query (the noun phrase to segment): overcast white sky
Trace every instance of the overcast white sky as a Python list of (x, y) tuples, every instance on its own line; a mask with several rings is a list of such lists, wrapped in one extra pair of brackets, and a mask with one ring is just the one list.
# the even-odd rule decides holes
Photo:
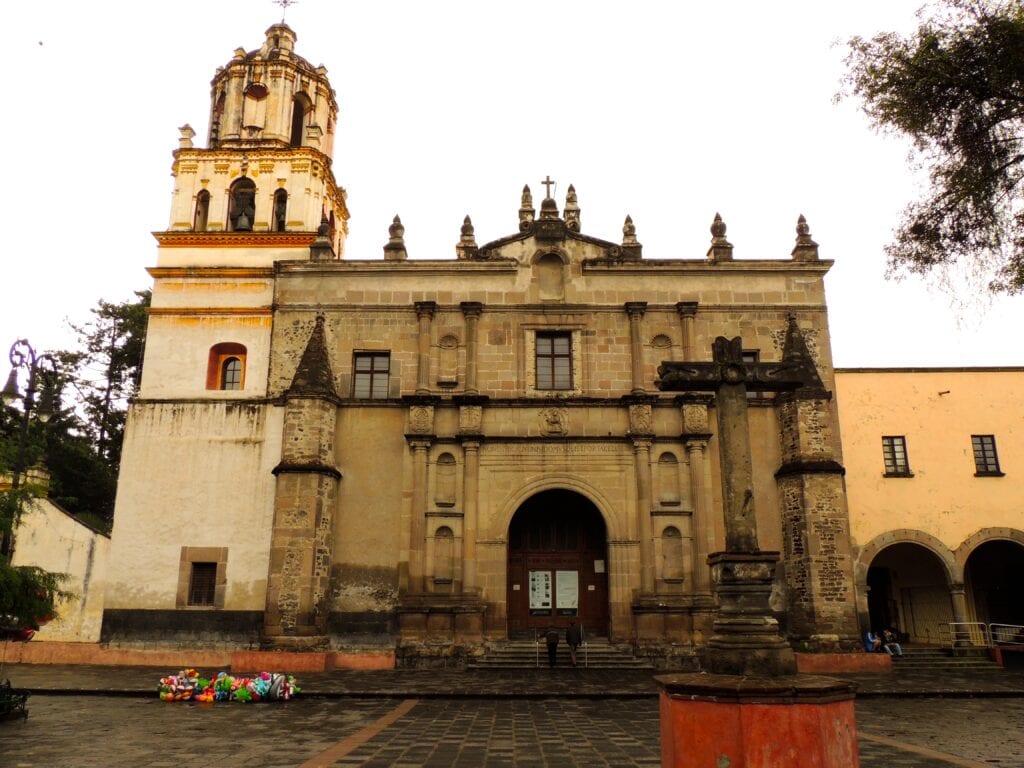
[[(636, 0), (376, 1), (302, 0), (286, 12), (301, 56), (327, 67), (341, 107), (334, 162), (335, 177), (347, 189), (351, 217), (347, 258), (380, 258), (392, 215), (402, 215), (410, 258), (453, 257), (463, 215), (471, 214), (481, 243), (515, 232), (521, 187), (529, 182), (538, 204), (545, 174), (556, 180), (560, 208), (569, 182), (578, 190), (584, 233), (618, 242), (624, 215), (632, 214), (646, 258), (703, 258), (714, 212), (722, 213), (737, 258), (788, 258), (798, 214), (806, 215), (823, 257), (836, 261), (827, 283), (835, 363), (842, 366), (1024, 365), (1024, 346), (1014, 342), (1024, 319), (1024, 298), (974, 301), (962, 306), (918, 280), (886, 282), (883, 250), (902, 208), (919, 190), (903, 142), (873, 133), (854, 102), (832, 103), (843, 71), (841, 40), (889, 29), (912, 30), (919, 0), (677, 3)], [(237, 47), (255, 49), (282, 11), (268, 0), (199, 0), (87, 3), (68, 0), (35, 0), (5, 7), (6, 46), (13, 79), (4, 86), (2, 209), (5, 215), (0, 303), (0, 355), (22, 335), (40, 349), (69, 345), (65, 317), (83, 322), (98, 299), (120, 301), (150, 284), (144, 269), (156, 261), (152, 232), (167, 227), (172, 181), (169, 171), (180, 125), (189, 122), (205, 147), (211, 77)]]

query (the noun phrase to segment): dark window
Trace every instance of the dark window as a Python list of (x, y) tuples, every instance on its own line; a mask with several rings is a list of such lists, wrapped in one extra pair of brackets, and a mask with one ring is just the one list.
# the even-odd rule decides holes
[(221, 379), (221, 390), (237, 390), (241, 389), (243, 366), (241, 360), (236, 357), (230, 357), (223, 363)]
[(286, 215), (288, 194), (286, 190), (282, 189), (278, 189), (274, 194), (273, 218), (274, 222), (274, 230), (280, 232), (286, 231)]
[(206, 231), (208, 223), (209, 205), (211, 196), (207, 190), (201, 190), (197, 195), (193, 229), (197, 232), (201, 232)]
[(390, 368), (390, 352), (376, 352), (372, 353), (356, 353), (354, 357), (353, 397), (363, 399), (385, 399), (388, 395), (388, 380)]
[(303, 146), (303, 135), (305, 123), (306, 113), (309, 107), (309, 101), (302, 95), (297, 95), (293, 100), (293, 109), (290, 142), (290, 147), (299, 147)]
[(537, 333), (536, 340), (536, 390), (570, 390), (572, 385), (571, 334), (567, 332), (548, 333)]
[(191, 573), (188, 596), (188, 605), (205, 606), (211, 606), (215, 604), (215, 592), (217, 568), (217, 564), (213, 562), (192, 562), (191, 567)]
[(911, 476), (909, 466), (905, 436), (882, 436), (883, 456), (886, 476), (906, 477)]
[(255, 205), (256, 185), (251, 179), (244, 177), (234, 183), (231, 188), (229, 219), (229, 227), (231, 231), (252, 231), (255, 212)]
[(976, 475), (983, 476), (999, 476), (1003, 474), (1000, 470), (996, 448), (994, 435), (972, 435), (972, 445), (976, 467)]

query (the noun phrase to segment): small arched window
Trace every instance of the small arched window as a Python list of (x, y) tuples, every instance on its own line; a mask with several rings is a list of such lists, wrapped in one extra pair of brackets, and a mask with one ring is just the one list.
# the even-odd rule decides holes
[(277, 189), (274, 194), (273, 215), (273, 221), (274, 231), (282, 232), (286, 231), (286, 220), (288, 195), (286, 190), (282, 189)]
[(303, 146), (304, 134), (304, 130), (306, 122), (306, 115), (309, 110), (311, 105), (308, 98), (303, 94), (297, 94), (293, 100), (293, 106), (290, 143), (290, 147), (299, 147)]
[(241, 177), (233, 184), (230, 191), (229, 226), (229, 231), (252, 231), (255, 212), (256, 184), (247, 177)]
[(243, 390), (245, 383), (246, 357), (246, 347), (241, 344), (230, 342), (224, 342), (212, 346), (209, 353), (206, 381), (206, 390)]
[(196, 197), (196, 202), (193, 229), (196, 232), (202, 232), (206, 231), (208, 222), (209, 208), (211, 196), (207, 190), (201, 190)]
[(221, 368), (221, 374), (220, 389), (225, 390), (237, 390), (241, 389), (243, 367), (240, 359), (236, 357), (230, 357), (225, 360)]
[(682, 580), (684, 575), (684, 564), (683, 539), (680, 530), (672, 525), (664, 529), (662, 535), (662, 578), (666, 580)]

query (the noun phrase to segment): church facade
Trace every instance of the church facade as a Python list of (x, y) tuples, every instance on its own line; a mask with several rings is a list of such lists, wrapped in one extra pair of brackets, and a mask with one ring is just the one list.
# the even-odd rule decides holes
[(515, 190), (508, 236), (480, 243), (468, 216), (452, 253), (410, 260), (397, 216), (380, 255), (346, 253), (347, 197), (331, 171), (337, 104), (325, 71), (297, 55), (293, 30), (278, 23), (256, 51), (239, 51), (213, 78), (207, 147), (194, 146), (191, 127), (181, 128), (169, 227), (160, 232), (141, 390), (128, 415), (101, 637), (112, 645), (165, 644), (311, 649), (398, 645), (400, 659), (459, 654), (576, 618), (588, 632), (657, 656), (708, 640), (716, 605), (708, 557), (726, 545), (714, 399), (706, 393), (661, 391), (657, 371), (662, 362), (709, 361), (716, 337), (741, 338), (745, 362), (777, 362), (796, 338), (822, 384), (812, 394), (748, 393), (753, 495), (762, 549), (782, 553), (771, 601), (793, 646), (814, 650), (850, 649), (859, 636), (851, 543), (823, 279), (829, 269), (801, 216), (790, 255), (776, 260), (733, 260), (724, 222), (715, 216), (707, 256), (689, 259), (648, 258), (628, 217), (619, 243), (587, 236), (577, 193), (571, 186), (561, 205), (545, 191)]

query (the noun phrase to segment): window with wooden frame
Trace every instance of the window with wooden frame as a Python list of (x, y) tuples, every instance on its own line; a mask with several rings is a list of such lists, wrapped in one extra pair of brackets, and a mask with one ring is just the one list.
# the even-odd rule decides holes
[(244, 389), (247, 350), (244, 345), (231, 342), (225, 342), (214, 345), (209, 351), (206, 384), (206, 390), (240, 390)]
[(536, 376), (536, 390), (571, 390), (573, 386), (572, 377), (572, 340), (570, 332), (537, 332), (535, 352)]
[(882, 436), (883, 457), (886, 477), (911, 477), (905, 436)]
[(188, 606), (213, 606), (215, 602), (217, 563), (213, 562), (192, 562), (187, 602)]
[(976, 469), (976, 476), (1004, 476), (1000, 469), (994, 435), (971, 435), (972, 446)]
[(359, 399), (386, 399), (388, 395), (388, 389), (390, 369), (390, 352), (355, 352), (353, 366), (353, 397)]

